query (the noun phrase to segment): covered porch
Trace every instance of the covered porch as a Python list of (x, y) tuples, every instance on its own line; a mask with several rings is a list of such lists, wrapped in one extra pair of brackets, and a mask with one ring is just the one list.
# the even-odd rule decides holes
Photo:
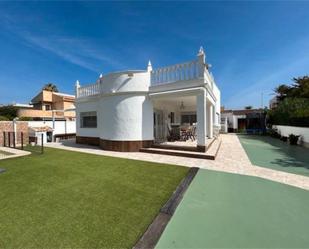
[(214, 138), (214, 130), (213, 128), (215, 120), (217, 119), (215, 109), (215, 102), (204, 87), (198, 87), (189, 89), (175, 90), (153, 93), (149, 94), (153, 104), (154, 114), (154, 147), (159, 147), (169, 149), (179, 149), (183, 150), (205, 152), (207, 148)]

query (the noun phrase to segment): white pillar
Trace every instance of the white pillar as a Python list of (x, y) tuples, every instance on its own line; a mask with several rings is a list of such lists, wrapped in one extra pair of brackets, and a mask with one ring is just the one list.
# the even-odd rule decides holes
[(213, 137), (213, 106), (211, 105), (210, 104), (208, 109), (209, 111), (209, 120), (208, 124), (209, 132), (208, 137), (211, 138)]
[(204, 88), (201, 93), (198, 94), (196, 98), (197, 118), (197, 145), (200, 150), (205, 150), (206, 148), (206, 139), (207, 129), (207, 125), (206, 120), (207, 122), (206, 113), (206, 91)]

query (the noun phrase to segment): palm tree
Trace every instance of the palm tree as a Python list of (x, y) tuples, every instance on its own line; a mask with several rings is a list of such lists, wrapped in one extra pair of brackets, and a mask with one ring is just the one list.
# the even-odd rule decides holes
[(42, 89), (43, 90), (54, 92), (58, 92), (58, 89), (56, 85), (52, 83), (47, 83), (47, 85), (46, 83)]
[(274, 91), (276, 94), (278, 100), (281, 101), (288, 95), (291, 89), (290, 87), (284, 84), (282, 84), (280, 85), (274, 89)]
[(302, 76), (304, 77), (293, 78), (294, 83), (292, 86), (293, 90), (292, 93), (293, 97), (304, 98), (309, 98), (309, 76)]

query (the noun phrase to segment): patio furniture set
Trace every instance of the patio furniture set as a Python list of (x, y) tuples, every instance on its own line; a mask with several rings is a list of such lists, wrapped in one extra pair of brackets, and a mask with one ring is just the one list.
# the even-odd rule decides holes
[(186, 141), (190, 139), (192, 140), (190, 141), (195, 141), (196, 139), (196, 124), (194, 124), (192, 125), (184, 123), (186, 124), (178, 125), (168, 125), (168, 141)]

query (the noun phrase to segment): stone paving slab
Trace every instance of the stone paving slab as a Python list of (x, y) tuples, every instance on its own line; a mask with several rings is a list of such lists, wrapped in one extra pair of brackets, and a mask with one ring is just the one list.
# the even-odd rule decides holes
[(0, 153), (1, 154), (0, 156), (0, 160), (11, 158), (14, 158), (24, 156), (31, 154), (30, 152), (23, 150), (16, 149), (7, 147), (0, 147), (0, 150), (6, 152), (11, 153), (7, 155), (3, 154)]
[(82, 152), (100, 155), (124, 158), (163, 163), (171, 164), (190, 167), (196, 167), (218, 171), (254, 176), (282, 183), (304, 189), (309, 190), (309, 177), (293, 174), (252, 165), (236, 134), (221, 134), (220, 137), (222, 142), (216, 160), (210, 160), (164, 155), (153, 154), (138, 152), (121, 152), (105, 151), (97, 147), (79, 144), (76, 144), (74, 140), (69, 140), (58, 143), (50, 143), (45, 146), (56, 148)]

